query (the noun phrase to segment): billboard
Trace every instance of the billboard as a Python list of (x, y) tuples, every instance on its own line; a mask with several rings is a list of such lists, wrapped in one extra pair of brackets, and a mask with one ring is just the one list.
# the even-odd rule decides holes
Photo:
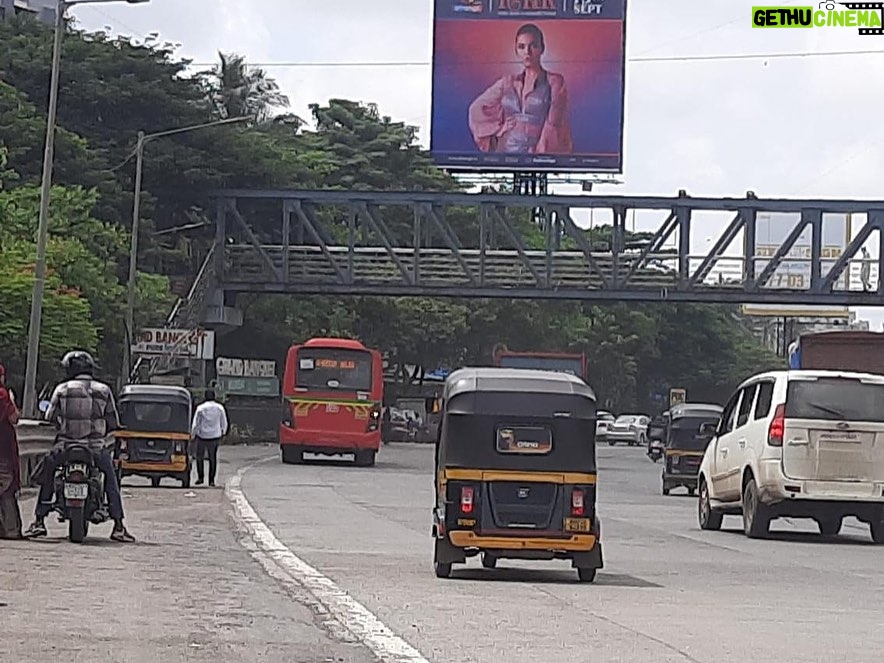
[(207, 360), (213, 359), (215, 348), (215, 332), (198, 329), (194, 330), (159, 328), (145, 328), (140, 331), (135, 343), (131, 345), (131, 354), (136, 355), (159, 356), (176, 356)]
[(550, 172), (622, 172), (625, 75), (625, 40), (626, 0), (435, 0), (431, 148), (435, 164), (454, 170)]
[[(812, 228), (808, 224), (764, 287), (770, 289), (809, 290), (811, 278), (811, 256)], [(782, 213), (758, 212), (756, 216), (756, 236), (753, 254), (756, 258), (756, 275), (760, 274), (769, 262), (766, 258), (772, 257), (800, 221), (801, 213)], [(823, 276), (831, 269), (849, 244), (852, 233), (851, 218), (849, 214), (824, 213), (822, 221), (821, 269)], [(743, 314), (751, 316), (819, 318), (848, 318), (847, 306), (818, 306), (746, 304), (742, 308)], [(834, 286), (834, 290), (847, 290), (849, 269), (845, 270)]]

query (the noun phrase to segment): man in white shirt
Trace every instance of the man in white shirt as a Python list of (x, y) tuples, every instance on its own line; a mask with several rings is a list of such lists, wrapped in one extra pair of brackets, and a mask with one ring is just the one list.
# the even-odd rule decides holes
[(209, 486), (215, 486), (215, 481), (217, 466), (217, 454), (219, 441), (228, 433), (228, 422), (225, 407), (216, 401), (216, 395), (213, 389), (207, 389), (205, 395), (205, 401), (196, 408), (192, 424), (191, 435), (196, 442), (197, 480), (195, 485), (202, 485), (204, 481), (204, 463), (207, 453), (209, 464)]

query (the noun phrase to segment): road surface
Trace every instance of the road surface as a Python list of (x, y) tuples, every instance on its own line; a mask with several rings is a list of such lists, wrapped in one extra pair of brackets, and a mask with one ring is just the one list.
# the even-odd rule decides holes
[[(46, 663), (54, 660), (69, 663), (327, 663), (368, 663), (375, 660), (366, 647), (339, 640), (318, 626), (315, 613), (264, 572), (237, 539), (223, 489), (199, 488), (181, 490), (174, 481), (153, 490), (144, 479), (126, 478), (123, 485), (127, 524), (139, 542), (127, 546), (109, 542), (110, 523), (92, 529), (85, 545), (73, 545), (65, 540), (66, 530), (53, 516), (48, 519), (49, 538), (32, 541), (0, 541), (0, 661), (12, 663)], [(241, 466), (274, 452), (270, 447), (221, 447), (218, 485)], [(34, 499), (28, 499), (22, 507), (24, 520), (30, 522)]]
[(884, 549), (871, 544), (868, 529), (855, 522), (837, 540), (822, 539), (812, 521), (777, 521), (775, 540), (749, 540), (742, 535), (740, 517), (726, 517), (723, 532), (702, 532), (697, 526), (696, 501), (680, 489), (667, 498), (660, 494), (660, 465), (651, 463), (640, 448), (600, 447), (600, 508), (606, 566), (594, 584), (578, 584), (569, 563), (502, 561), (497, 570), (484, 570), (476, 557), (446, 581), (434, 577), (431, 561), (432, 448), (400, 445), (384, 449), (374, 469), (329, 464), (288, 466), (275, 461), (258, 465), (244, 475), (241, 487), (253, 508), (284, 545), (352, 596), (432, 663), (516, 663), (589, 660), (599, 663), (744, 663), (747, 658), (764, 661), (795, 660), (804, 663), (878, 661), (884, 648), (884, 611), (880, 598), (884, 584)]
[(55, 660), (96, 663), (223, 662), (370, 663), (379, 653), (386, 663), (516, 663), (591, 660), (597, 663), (722, 663), (775, 660), (877, 662), (884, 648), (882, 594), (884, 549), (871, 545), (867, 528), (855, 523), (837, 540), (822, 539), (811, 522), (778, 522), (776, 540), (754, 541), (742, 536), (739, 518), (725, 518), (725, 532), (701, 532), (696, 525), (696, 498), (660, 495), (659, 468), (633, 447), (600, 448), (600, 498), (606, 566), (593, 585), (576, 583), (576, 572), (565, 562), (501, 562), (502, 569), (484, 570), (475, 558), (447, 581), (434, 578), (431, 561), (432, 448), (419, 445), (385, 446), (375, 468), (355, 468), (343, 462), (282, 466), (273, 447), (223, 449), (222, 476), (228, 490), (140, 487), (134, 478), (125, 489), (130, 525), (141, 543), (123, 548), (104, 541), (108, 524), (88, 546), (70, 545), (57, 524), (49, 541), (0, 543), (0, 660), (33, 663)]

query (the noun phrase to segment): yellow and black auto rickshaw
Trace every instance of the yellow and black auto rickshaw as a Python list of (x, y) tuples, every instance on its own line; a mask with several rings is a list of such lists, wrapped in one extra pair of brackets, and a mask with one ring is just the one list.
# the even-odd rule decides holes
[(156, 488), (164, 477), (176, 478), (186, 488), (190, 487), (191, 469), (189, 449), (193, 402), (191, 394), (187, 389), (175, 386), (147, 385), (130, 385), (123, 388), (118, 399), (118, 407), (123, 430), (115, 431), (117, 472), (119, 480), (131, 475), (149, 477)]
[(578, 378), (564, 373), (505, 368), (466, 368), (454, 372), (447, 378), (442, 397), (441, 422), (436, 444), (436, 496), (432, 532), (435, 542), (434, 562), (436, 577), (449, 578), (453, 564), (465, 564), (468, 557), (480, 555), (484, 568), (494, 568), (499, 559), (548, 560), (557, 559), (571, 560), (581, 582), (592, 582), (603, 564), (599, 519), (596, 512), (596, 461), (595, 444), (596, 398), (591, 388)]
[(666, 427), (662, 476), (662, 495), (669, 495), (672, 488), (685, 487), (692, 496), (696, 493), (699, 469), (706, 449), (712, 436), (701, 431), (704, 423), (717, 423), (721, 418), (723, 409), (719, 405), (695, 403), (682, 403), (672, 407), (665, 415)]

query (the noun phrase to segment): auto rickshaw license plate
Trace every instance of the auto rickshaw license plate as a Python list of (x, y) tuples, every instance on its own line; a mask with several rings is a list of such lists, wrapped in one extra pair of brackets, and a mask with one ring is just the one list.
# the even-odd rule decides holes
[(565, 531), (584, 532), (589, 532), (591, 527), (590, 519), (586, 518), (565, 518)]

